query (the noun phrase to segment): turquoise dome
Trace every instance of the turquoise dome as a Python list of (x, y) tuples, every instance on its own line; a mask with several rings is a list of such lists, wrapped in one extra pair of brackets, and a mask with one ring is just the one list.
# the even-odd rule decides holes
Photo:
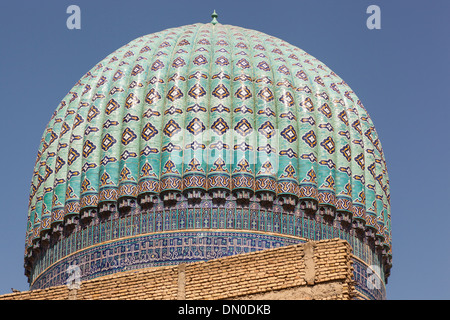
[[(340, 232), (363, 239), (378, 257), (387, 278), (391, 257), (390, 196), (385, 158), (374, 126), (362, 103), (348, 85), (324, 64), (304, 51), (284, 41), (260, 32), (214, 22), (206, 24), (199, 23), (166, 30), (137, 38), (109, 55), (83, 76), (62, 100), (51, 118), (41, 140), (31, 185), (26, 242), (25, 266), (31, 282), (55, 261), (44, 262), (44, 253), (77, 230), (82, 234), (83, 230), (104, 219), (121, 219), (129, 213), (156, 211), (173, 212), (181, 208), (199, 208), (207, 201), (210, 208), (239, 208), (272, 211), (293, 219), (297, 216), (333, 227)], [(169, 227), (171, 231), (190, 229), (187, 221)], [(82, 243), (66, 253), (77, 252), (89, 246)], [(247, 227), (234, 225), (232, 229), (252, 231), (250, 222)], [(199, 224), (196, 229), (212, 230), (214, 226)], [(270, 234), (288, 234), (281, 230), (270, 229)]]

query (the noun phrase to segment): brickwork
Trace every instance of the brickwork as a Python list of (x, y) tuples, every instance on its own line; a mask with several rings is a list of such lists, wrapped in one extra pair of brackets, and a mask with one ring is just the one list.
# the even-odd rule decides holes
[(352, 299), (355, 295), (353, 276), (351, 247), (345, 240), (332, 239), (265, 250), (207, 261), (175, 266), (150, 268), (114, 274), (82, 282), (80, 288), (71, 290), (65, 285), (44, 289), (1, 295), (0, 300), (64, 300), (68, 299), (87, 300), (112, 300), (141, 299), (166, 300), (184, 299), (188, 300), (245, 299)]

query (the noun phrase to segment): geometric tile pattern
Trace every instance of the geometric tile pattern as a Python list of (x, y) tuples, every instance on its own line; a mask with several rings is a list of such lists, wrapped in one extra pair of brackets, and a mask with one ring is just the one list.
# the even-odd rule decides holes
[[(276, 202), (291, 204), (296, 208), (314, 203), (335, 217), (349, 216), (353, 228), (373, 237), (387, 260), (391, 258), (390, 190), (385, 158), (374, 126), (362, 103), (348, 85), (324, 64), (304, 51), (279, 39), (260, 32), (229, 25), (200, 23), (166, 30), (138, 38), (110, 54), (85, 74), (61, 101), (42, 136), (31, 182), (28, 214), (25, 255), (29, 257), (33, 250), (56, 225), (65, 225), (106, 205), (119, 205), (121, 199), (135, 199), (150, 195), (165, 197), (166, 192), (176, 192), (183, 197), (194, 190), (208, 193), (210, 185), (232, 198), (245, 189), (252, 204), (272, 193)], [(195, 170), (187, 170), (188, 164), (196, 162)], [(270, 177), (265, 166), (268, 162), (272, 165)]]
[[(375, 284), (380, 283), (378, 288), (369, 287), (368, 277), (375, 277), (368, 273), (368, 265), (377, 266), (379, 261), (360, 239), (342, 231), (311, 219), (297, 212), (291, 215), (285, 215), (279, 213), (252, 209), (226, 208), (213, 208), (205, 202), (199, 208), (191, 210), (184, 204), (177, 209), (165, 210), (159, 204), (155, 210), (141, 212), (137, 206), (131, 216), (121, 217), (117, 213), (108, 220), (94, 223), (86, 228), (77, 228), (71, 235), (60, 240), (57, 245), (46, 252), (41, 262), (36, 265), (36, 275), (31, 280), (31, 289), (36, 289), (65, 284), (68, 276), (66, 270), (69, 265), (78, 265), (82, 281), (122, 271), (149, 267), (207, 260), (265, 249), (301, 243), (308, 239), (318, 240), (336, 238), (346, 239), (354, 248), (353, 266), (357, 292), (369, 299), (385, 299), (385, 287), (380, 275)], [(201, 224), (210, 228), (204, 230), (200, 229)], [(272, 234), (265, 234), (260, 231), (268, 231)]]

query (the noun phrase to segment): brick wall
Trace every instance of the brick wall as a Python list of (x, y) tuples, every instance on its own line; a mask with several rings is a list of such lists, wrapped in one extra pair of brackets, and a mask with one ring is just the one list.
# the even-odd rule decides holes
[(350, 299), (355, 296), (351, 255), (351, 247), (345, 240), (331, 239), (249, 253), (202, 262), (174, 266), (150, 268), (114, 274), (107, 276), (82, 282), (80, 288), (71, 290), (66, 286), (58, 286), (50, 288), (2, 295), (0, 300), (57, 300), (76, 299), (81, 300), (112, 299), (116, 300), (141, 299), (173, 300), (178, 299), (194, 300), (203, 299), (211, 300), (220, 299)]

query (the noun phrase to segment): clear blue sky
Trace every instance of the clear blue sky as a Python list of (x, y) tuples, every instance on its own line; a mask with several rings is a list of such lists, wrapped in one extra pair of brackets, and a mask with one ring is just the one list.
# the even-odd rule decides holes
[[(391, 185), (393, 252), (393, 267), (387, 288), (388, 299), (450, 299), (450, 245), (449, 236), (450, 218), (448, 202), (450, 198), (450, 138), (449, 129), (450, 111), (448, 95), (450, 88), (450, 0), (314, 0), (226, 0), (115, 1), (53, 0), (23, 1), (1, 0), (0, 5), (0, 132), (1, 144), (0, 169), (0, 294), (11, 292), (11, 287), (26, 291), (28, 287), (23, 271), (23, 258), (28, 196), (33, 168), (41, 136), (50, 118), (60, 101), (85, 72), (114, 50), (140, 36), (170, 28), (199, 22), (208, 23), (213, 9), (217, 11), (221, 23), (257, 30), (282, 39), (304, 50), (319, 59), (345, 80), (361, 99), (375, 124), (386, 156)], [(71, 3), (81, 7), (81, 30), (68, 30), (66, 9)], [(373, 3), (381, 8), (381, 30), (368, 30), (366, 8)]]

